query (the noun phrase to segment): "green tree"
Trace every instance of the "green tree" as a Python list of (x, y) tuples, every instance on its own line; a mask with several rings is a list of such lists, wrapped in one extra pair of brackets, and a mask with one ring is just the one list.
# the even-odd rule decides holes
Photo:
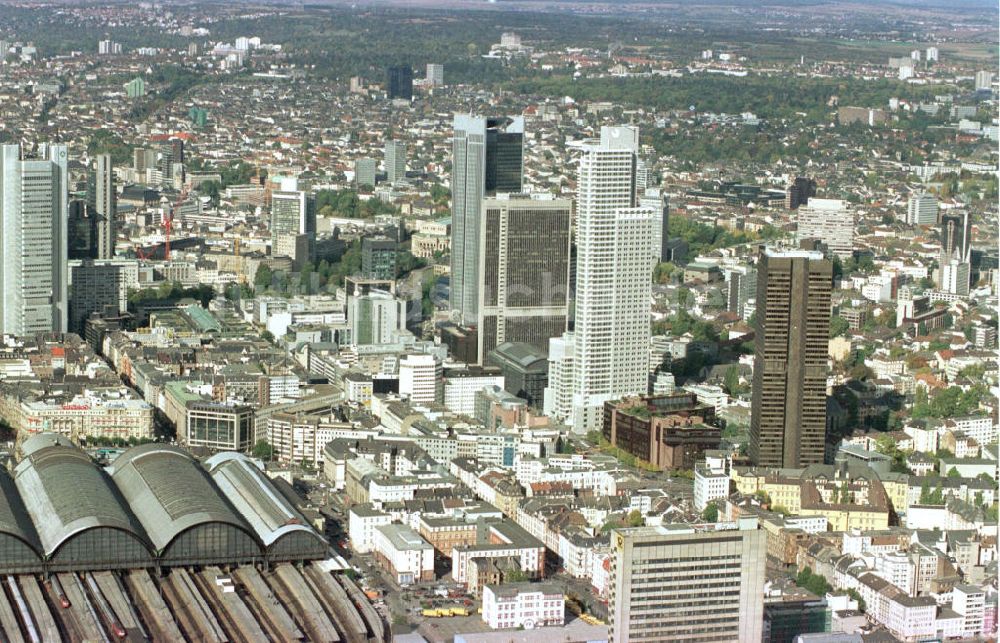
[(421, 284), (421, 289), (422, 293), (421, 300), (421, 311), (424, 319), (430, 319), (434, 313), (434, 306), (432, 296), (433, 289), (436, 282), (436, 278), (432, 271), (428, 271), (423, 277)]
[(530, 580), (526, 572), (520, 569), (514, 568), (504, 573), (503, 578), (503, 583), (512, 583), (525, 582)]
[(922, 505), (929, 504), (930, 494), (930, 490), (929, 481), (924, 480), (921, 485), (921, 489), (919, 498), (918, 503)]
[(641, 512), (637, 509), (630, 512), (627, 517), (627, 523), (629, 527), (638, 527), (644, 525), (644, 518)]
[(712, 503), (708, 503), (702, 512), (701, 517), (706, 522), (710, 522), (714, 523), (718, 520), (719, 512), (718, 506), (713, 502)]
[(890, 457), (892, 460), (891, 467), (892, 471), (903, 473), (909, 473), (909, 469), (906, 462), (909, 453), (899, 449), (897, 444), (891, 435), (881, 435), (876, 439), (875, 448), (877, 452)]
[(928, 393), (926, 387), (917, 385), (915, 393), (914, 401), (911, 414), (916, 419), (927, 417), (930, 412)]
[(263, 289), (272, 287), (273, 275), (270, 267), (264, 264), (260, 264), (255, 274), (254, 283), (256, 287)]
[(723, 387), (730, 396), (736, 396), (743, 390), (740, 384), (739, 369), (736, 365), (728, 367), (724, 376)]
[(221, 183), (214, 181), (203, 184), (202, 189), (204, 191), (205, 195), (209, 197), (212, 206), (216, 207), (220, 204), (221, 198)]
[(805, 567), (796, 578), (796, 584), (821, 597), (832, 590), (832, 586), (829, 584), (824, 576), (812, 573), (811, 568)]
[(259, 459), (269, 461), (275, 457), (275, 450), (271, 444), (265, 440), (260, 440), (252, 447), (252, 456)]
[(831, 319), (830, 324), (829, 336), (832, 338), (846, 334), (850, 328), (849, 323), (844, 319), (838, 315), (834, 315)]
[(654, 267), (653, 278), (654, 283), (663, 284), (669, 283), (676, 272), (677, 268), (672, 262), (660, 262)]
[(947, 473), (947, 477), (950, 478), (958, 478), (962, 477), (960, 473), (957, 469), (956, 467), (951, 467)]
[(409, 250), (401, 250), (397, 255), (396, 275), (397, 279), (401, 278), (414, 270), (426, 267), (427, 263), (424, 259), (415, 257)]
[(866, 612), (866, 603), (857, 590), (853, 588), (849, 588), (847, 591), (848, 596), (853, 600), (857, 601), (858, 605), (858, 611), (862, 612)]
[(439, 184), (435, 184), (431, 186), (430, 193), (431, 200), (438, 206), (446, 206), (451, 195), (450, 190)]

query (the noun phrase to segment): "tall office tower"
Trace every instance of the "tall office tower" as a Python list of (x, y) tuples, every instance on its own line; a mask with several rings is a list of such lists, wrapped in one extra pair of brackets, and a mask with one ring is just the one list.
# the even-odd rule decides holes
[(938, 203), (936, 198), (930, 194), (925, 193), (912, 196), (908, 202), (906, 222), (912, 225), (930, 225), (936, 223), (938, 218)]
[(940, 290), (947, 293), (965, 296), (968, 295), (971, 289), (971, 266), (969, 262), (960, 260), (957, 256), (943, 257), (942, 262), (939, 268), (939, 286)]
[(826, 379), (833, 271), (832, 262), (816, 251), (780, 251), (764, 249), (758, 264), (756, 307), (756, 328), (749, 455), (756, 465), (795, 468), (824, 461), (827, 408)]
[(942, 256), (949, 257), (957, 257), (964, 261), (968, 261), (971, 251), (971, 219), (966, 211), (955, 215), (943, 215), (941, 218), (940, 239)]
[(939, 51), (937, 47), (928, 47), (926, 50), (925, 60), (929, 62), (937, 62), (939, 59)]
[(141, 183), (144, 179), (147, 168), (155, 168), (157, 163), (157, 150), (149, 148), (135, 148), (133, 151), (133, 168), (138, 176)]
[(976, 91), (988, 91), (992, 89), (994, 74), (988, 71), (978, 71), (975, 76), (975, 87)]
[(316, 226), (315, 200), (303, 191), (276, 191), (272, 193), (271, 216), (272, 255), (291, 257), (297, 268), (304, 263), (311, 260), (314, 250)]
[(669, 221), (669, 195), (663, 194), (660, 208), (657, 210), (659, 214), (654, 217), (654, 237), (655, 241), (654, 246), (654, 251), (657, 255), (658, 262), (666, 262), (671, 260)]
[(757, 282), (757, 269), (752, 266), (737, 266), (728, 272), (727, 279), (727, 310), (738, 315), (743, 319), (748, 319), (747, 308), (748, 302), (756, 296)]
[(566, 331), (568, 315), (571, 201), (563, 199), (555, 199), (546, 194), (526, 195), (501, 195), (483, 200), (478, 273), (481, 279), (478, 291), (478, 363), (483, 363), (490, 351), (503, 342), (523, 342), (547, 351), (550, 338), (559, 336)]
[(941, 249), (940, 266), (938, 270), (938, 284), (940, 289), (945, 292), (959, 295), (968, 295), (971, 288), (971, 219), (967, 211), (954, 215), (942, 215), (941, 220), (940, 237)]
[(414, 403), (441, 403), (443, 399), (443, 369), (441, 364), (434, 355), (424, 354), (407, 354), (399, 360), (399, 393)]
[(348, 321), (351, 331), (351, 345), (379, 345), (398, 341), (398, 334), (405, 329), (406, 311), (406, 302), (383, 290), (373, 289), (366, 293), (349, 296), (347, 311)]
[(146, 92), (146, 85), (144, 79), (141, 77), (137, 77), (124, 84), (125, 93), (128, 98), (139, 98), (145, 96)]
[(165, 141), (160, 142), (158, 146), (158, 158), (156, 166), (162, 175), (163, 182), (167, 184), (172, 184), (175, 173), (175, 166), (180, 168), (181, 181), (183, 182), (184, 178), (185, 148), (183, 139), (176, 138), (172, 138)]
[(362, 242), (362, 258), (361, 273), (363, 278), (379, 280), (395, 280), (397, 275), (398, 243), (395, 239), (363, 237)]
[(96, 218), (97, 237), (96, 242), (96, 259), (112, 259), (114, 254), (116, 238), (116, 220), (117, 198), (115, 187), (115, 178), (110, 154), (101, 154), (96, 157), (94, 167), (88, 177), (88, 204), (92, 209)]
[(375, 159), (369, 158), (362, 158), (356, 160), (354, 164), (355, 175), (354, 180), (355, 184), (359, 187), (374, 187), (376, 183), (377, 167), (377, 163)]
[(652, 183), (652, 171), (647, 160), (638, 156), (636, 163), (636, 192), (638, 197), (641, 198)]
[(413, 74), (412, 69), (408, 66), (394, 66), (387, 69), (387, 94), (389, 99), (399, 99), (412, 100), (413, 96)]
[(19, 145), (2, 145), (0, 149), (0, 281), (0, 334), (26, 335), (41, 332), (65, 332), (68, 322), (67, 282), (68, 278), (68, 153), (65, 145), (40, 146), (38, 158), (22, 158)]
[(454, 120), (452, 186), (451, 278), (450, 295), (452, 309), (459, 312), (465, 325), (475, 323), (478, 311), (480, 247), (483, 198), (500, 193), (518, 193), (522, 190), (524, 122), (522, 117), (506, 118), (489, 118), (466, 115), (456, 115)]
[(91, 259), (96, 257), (97, 222), (93, 210), (89, 208), (85, 200), (76, 199), (69, 202), (68, 211), (68, 259)]
[(825, 244), (831, 254), (846, 259), (852, 257), (855, 231), (855, 214), (844, 200), (814, 198), (809, 200), (808, 205), (799, 207), (798, 212), (798, 226), (796, 238), (798, 243), (811, 239), (820, 241)]
[(791, 209), (796, 209), (804, 205), (808, 205), (810, 198), (815, 196), (816, 192), (816, 180), (805, 177), (796, 177), (789, 185), (786, 191), (786, 208)]
[(426, 69), (426, 82), (432, 86), (439, 86), (444, 85), (444, 66), (441, 64), (427, 64)]
[(406, 167), (407, 145), (401, 141), (391, 140), (386, 143), (384, 154), (384, 159), (388, 182), (393, 185), (405, 179)]
[(70, 269), (69, 330), (82, 335), (86, 319), (93, 313), (99, 313), (103, 316), (114, 317), (127, 310), (127, 300), (129, 289), (138, 289), (138, 261), (125, 259), (97, 261), (89, 260), (74, 262)]
[[(577, 187), (577, 258), (572, 401), (570, 418), (561, 418), (582, 433), (600, 428), (603, 418), (603, 405), (606, 400), (647, 392), (650, 327), (652, 265), (650, 253), (654, 217), (658, 214), (652, 209), (636, 207), (634, 182), (638, 145), (638, 129), (631, 127), (602, 127), (600, 141), (583, 145)], [(565, 402), (553, 402), (553, 408), (566, 407)]]
[(551, 338), (548, 348), (548, 382), (543, 392), (543, 411), (545, 415), (562, 419), (569, 418), (572, 413), (572, 406), (575, 364), (575, 340), (573, 332), (566, 332), (560, 337)]
[(669, 196), (665, 194), (658, 188), (647, 188), (639, 195), (639, 206), (651, 208), (659, 214), (654, 219), (653, 230), (652, 251), (655, 262), (665, 262), (670, 260), (669, 237)]
[(764, 580), (766, 575), (766, 539), (755, 518), (744, 518), (736, 523), (715, 523), (708, 525), (668, 525), (620, 529), (613, 531), (609, 599), (609, 642), (630, 643), (661, 641), (754, 642), (762, 640)]

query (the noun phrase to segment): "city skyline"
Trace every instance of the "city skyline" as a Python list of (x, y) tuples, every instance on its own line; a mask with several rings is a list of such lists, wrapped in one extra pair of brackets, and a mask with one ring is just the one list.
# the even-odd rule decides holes
[(998, 633), (1000, 186), (1000, 92), (996, 4), (776, 3), (449, 2), (310, 3), (71, 3), (45, 0), (0, 8), (0, 451), (0, 640), (295, 640), (382, 643), (634, 642), (849, 643), (995, 640)]

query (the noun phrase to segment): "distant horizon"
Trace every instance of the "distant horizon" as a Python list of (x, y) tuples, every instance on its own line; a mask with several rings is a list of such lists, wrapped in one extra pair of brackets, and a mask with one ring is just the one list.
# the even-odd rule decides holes
[[(272, 7), (286, 5), (309, 7), (325, 6), (360, 7), (414, 8), (448, 10), (472, 8), (505, 8), (526, 7), (543, 8), (547, 5), (554, 9), (576, 6), (586, 7), (605, 6), (618, 8), (629, 12), (642, 8), (682, 8), (730, 6), (751, 7), (804, 7), (820, 5), (856, 5), (860, 6), (883, 5), (905, 8), (940, 9), (970, 8), (985, 9), (995, 9), (994, 13), (1000, 12), (1000, 5), (992, 0), (874, 0), (862, 3), (855, 0), (699, 0), (695, 2), (686, 2), (682, 0), (640, 0), (628, 2), (617, 2), (613, 0), (307, 0), (303, 1), (265, 0), (159, 0), (154, 4), (180, 6), (223, 4), (240, 4)], [(37, 5), (85, 5), (92, 4), (89, 0), (47, 0)], [(136, 3), (126, 0), (110, 0), (106, 4), (112, 5)], [(20, 0), (0, 0), (0, 5), (11, 4), (23, 5)]]

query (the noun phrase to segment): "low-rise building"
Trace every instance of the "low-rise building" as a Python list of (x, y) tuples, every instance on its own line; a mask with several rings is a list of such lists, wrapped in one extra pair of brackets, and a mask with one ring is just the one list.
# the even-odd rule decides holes
[(483, 587), (483, 597), (482, 620), (493, 629), (503, 629), (518, 628), (530, 629), (547, 626), (560, 626), (564, 625), (565, 601), (563, 590), (559, 587), (549, 583), (529, 583), (525, 582), (496, 585), (488, 584)]
[(66, 436), (75, 442), (85, 441), (89, 438), (136, 439), (151, 439), (154, 434), (154, 411), (151, 405), (142, 400), (135, 399), (124, 389), (87, 390), (64, 400), (44, 399), (33, 399), (19, 400), (15, 397), (4, 397), (0, 402), (0, 417), (11, 426), (17, 427), (23, 438), (35, 433), (50, 432)]
[(377, 561), (392, 575), (395, 582), (402, 586), (423, 582), (434, 581), (434, 549), (414, 530), (402, 524), (386, 524), (377, 526), (373, 530), (372, 547)]
[(253, 411), (251, 406), (214, 402), (187, 402), (184, 430), (180, 438), (187, 447), (202, 447), (215, 450), (249, 451), (258, 441), (254, 428)]
[(376, 510), (369, 503), (352, 506), (348, 513), (348, 533), (352, 549), (358, 553), (368, 553), (372, 551), (374, 539), (374, 534), (376, 527), (388, 525), (392, 522), (392, 518), (389, 514)]
[[(495, 558), (511, 556), (517, 558), (522, 572), (530, 579), (538, 579), (544, 577), (546, 549), (545, 544), (530, 534), (517, 524), (509, 520), (479, 523), (476, 544), (455, 547), (451, 552), (452, 578), (456, 582), (469, 584), (469, 567), (477, 558)], [(470, 587), (474, 592), (479, 589)]]
[(476, 394), (485, 388), (493, 386), (503, 388), (504, 384), (504, 378), (499, 368), (493, 367), (477, 367), (473, 367), (449, 369), (444, 370), (443, 399), (445, 407), (455, 413), (473, 416), (475, 411)]
[(619, 401), (606, 402), (605, 406), (603, 435), (610, 443), (637, 457), (658, 467), (692, 469), (705, 450), (718, 448), (721, 438), (721, 429), (714, 426), (715, 408), (700, 402), (693, 392), (669, 395), (629, 398)]
[(274, 458), (281, 462), (292, 462), (318, 465), (323, 463), (325, 446), (335, 439), (353, 437), (356, 432), (350, 423), (331, 422), (320, 417), (282, 413), (277, 413), (266, 419), (266, 434), (265, 438), (274, 450)]
[(710, 501), (726, 498), (729, 494), (730, 484), (728, 469), (728, 458), (710, 454), (706, 454), (706, 461), (695, 466), (694, 493), (694, 501), (695, 509), (700, 512), (706, 508)]

